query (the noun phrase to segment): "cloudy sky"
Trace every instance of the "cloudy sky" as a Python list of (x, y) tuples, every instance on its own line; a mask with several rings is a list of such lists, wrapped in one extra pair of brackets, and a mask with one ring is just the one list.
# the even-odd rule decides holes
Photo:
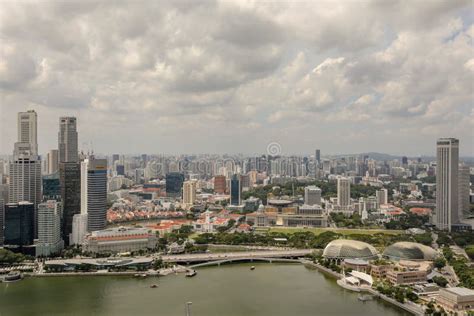
[(80, 147), (103, 153), (265, 153), (268, 142), (279, 142), (283, 154), (312, 153), (314, 148), (321, 148), (322, 153), (354, 153), (372, 151), (413, 155), (434, 154), (436, 137), (457, 136), (461, 141), (461, 155), (474, 155), (473, 75), (474, 71), (473, 37), (474, 33), (472, 1), (315, 1), (311, 2), (241, 1), (120, 1), (33, 2), (0, 1), (0, 153), (11, 153), (16, 137), (16, 112), (34, 108), (39, 114), (39, 152), (57, 148), (58, 116), (78, 116)]

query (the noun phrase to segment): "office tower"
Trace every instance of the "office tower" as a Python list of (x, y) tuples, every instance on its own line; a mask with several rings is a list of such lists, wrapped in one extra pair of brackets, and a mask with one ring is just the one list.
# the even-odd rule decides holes
[(72, 231), (72, 226), (73, 216), (80, 213), (81, 209), (81, 173), (80, 164), (75, 162), (62, 162), (59, 166), (59, 177), (60, 183), (61, 201), (63, 205), (63, 216), (62, 229), (63, 239), (67, 245), (69, 243), (69, 238)]
[(80, 213), (81, 204), (80, 185), (80, 165), (78, 155), (78, 144), (77, 121), (75, 117), (60, 117), (59, 122), (58, 142), (59, 158), (59, 176), (61, 192), (61, 199), (63, 211), (62, 230), (62, 237), (65, 243), (69, 245), (69, 239), (72, 232), (72, 224), (73, 216)]
[(458, 203), (459, 211), (459, 218), (460, 220), (464, 218), (464, 212), (469, 211), (470, 207), (470, 170), (469, 166), (461, 164), (458, 169), (459, 174), (458, 175), (458, 183), (459, 199)]
[(59, 201), (61, 198), (61, 188), (60, 183), (59, 172), (43, 176), (42, 179), (43, 193), (42, 191), (43, 196), (42, 201), (55, 200)]
[(214, 178), (214, 192), (218, 194), (224, 194), (226, 191), (226, 177), (222, 175), (216, 175)]
[(192, 181), (185, 181), (183, 184), (183, 203), (189, 206), (191, 206), (195, 203), (196, 197), (196, 181), (190, 180)]
[(78, 143), (77, 122), (75, 117), (60, 117), (59, 122), (58, 144), (59, 154), (59, 162), (78, 162)]
[(459, 140), (454, 138), (440, 138), (437, 142), (437, 155), (436, 178), (436, 212), (435, 223), (438, 229), (451, 231), (452, 225), (458, 223), (458, 199), (459, 201), (458, 189)]
[(378, 206), (386, 204), (388, 204), (388, 190), (386, 189), (382, 189), (380, 190), (376, 190), (376, 198)]
[(338, 205), (344, 207), (349, 205), (350, 203), (350, 182), (348, 178), (340, 177), (337, 180), (337, 199)]
[(30, 144), (31, 155), (38, 155), (37, 129), (37, 113), (33, 110), (29, 110), (26, 112), (18, 112), (18, 120), (17, 124), (18, 132), (18, 143)]
[(116, 167), (116, 174), (119, 175), (120, 175), (124, 176), (125, 174), (125, 166), (122, 164), (117, 164)]
[(34, 225), (35, 207), (33, 203), (24, 201), (17, 203), (9, 203), (5, 205), (4, 216), (4, 245), (27, 246), (33, 244), (34, 236)]
[[(15, 155), (14, 159), (9, 166), (10, 179), (9, 188), (9, 203), (16, 203), (26, 201), (33, 203), (35, 212), (35, 218), (37, 218), (36, 213), (37, 206), (41, 201), (42, 197), (41, 178), (41, 163), (37, 156), (30, 155), (26, 153), (24, 154)], [(35, 220), (35, 236), (36, 234), (36, 222)]]
[(72, 231), (70, 243), (72, 245), (78, 245), (82, 244), (84, 236), (87, 234), (88, 222), (88, 215), (86, 214), (75, 214), (73, 218)]
[(321, 189), (315, 186), (307, 186), (306, 188), (305, 186), (304, 204), (311, 205), (320, 205), (321, 203)]
[(184, 180), (184, 175), (180, 173), (176, 172), (173, 172), (166, 174), (166, 192), (167, 196), (172, 196), (177, 197), (181, 196), (181, 192)]
[(90, 156), (81, 163), (81, 214), (88, 214), (88, 231), (92, 232), (93, 231), (105, 229), (106, 225), (107, 203), (107, 159), (97, 159), (93, 156)]
[(241, 203), (241, 182), (238, 175), (234, 174), (231, 179), (230, 182), (230, 204), (236, 206), (240, 205)]
[(119, 154), (113, 154), (112, 157), (112, 164), (116, 162), (114, 161), (119, 161)]
[(320, 153), (320, 149), (316, 149), (315, 152), (315, 161), (318, 163), (316, 164), (320, 164), (321, 160)]
[(241, 186), (242, 190), (248, 190), (250, 187), (250, 176), (248, 175), (241, 175), (240, 178), (241, 182)]
[(0, 247), (3, 246), (4, 242), (4, 213), (5, 201), (0, 197)]
[(38, 205), (38, 240), (36, 244), (36, 256), (48, 256), (59, 253), (64, 248), (64, 243), (61, 237), (61, 203), (54, 200), (50, 200)]
[(401, 159), (402, 165), (407, 165), (408, 163), (408, 158), (405, 156), (404, 155)]
[(47, 160), (46, 158), (47, 164), (47, 174), (53, 174), (57, 172), (59, 167), (58, 165), (59, 161), (59, 151), (56, 149), (52, 149), (54, 150), (50, 150), (47, 154)]

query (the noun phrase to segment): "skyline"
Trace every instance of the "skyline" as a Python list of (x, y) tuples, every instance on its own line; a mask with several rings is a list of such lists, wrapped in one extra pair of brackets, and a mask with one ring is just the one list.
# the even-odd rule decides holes
[(460, 156), (474, 156), (474, 111), (472, 105), (473, 44), (474, 28), (470, 1), (418, 2), (408, 6), (401, 2), (307, 3), (200, 2), (161, 2), (158, 6), (150, 2), (113, 4), (95, 2), (79, 3), (27, 2), (2, 4), (0, 11), (0, 33), (3, 44), (0, 53), (0, 154), (10, 154), (16, 138), (16, 113), (32, 109), (38, 112), (38, 142), (40, 154), (56, 148), (59, 116), (74, 116), (78, 118), (79, 149), (92, 149), (98, 153), (231, 153), (255, 154), (266, 152), (267, 145), (273, 142), (280, 144), (283, 155), (311, 153), (318, 147), (324, 154), (376, 152), (412, 156), (434, 156), (436, 140), (442, 137), (460, 138)]

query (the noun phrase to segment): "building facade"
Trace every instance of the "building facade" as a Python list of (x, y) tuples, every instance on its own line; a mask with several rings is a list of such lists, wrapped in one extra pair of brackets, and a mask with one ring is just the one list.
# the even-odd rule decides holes
[(102, 253), (107, 252), (114, 253), (129, 252), (148, 249), (154, 249), (157, 244), (157, 239), (156, 234), (153, 233), (144, 228), (125, 228), (121, 227), (119, 228), (113, 228), (104, 230), (94, 231), (86, 236), (83, 243), (83, 250), (88, 252), (97, 253)]
[(337, 200), (338, 206), (345, 207), (350, 205), (350, 182), (348, 178), (343, 177), (339, 177), (337, 180)]
[(452, 225), (458, 223), (458, 216), (459, 212), (458, 205), (459, 198), (458, 193), (458, 181), (459, 153), (459, 140), (454, 138), (442, 138), (437, 141), (437, 154), (436, 177), (436, 207), (435, 224), (438, 229), (451, 231)]
[(78, 140), (77, 125), (77, 121), (75, 117), (60, 117), (59, 122), (58, 144), (59, 156), (59, 162), (78, 162)]
[(36, 244), (36, 256), (49, 256), (53, 254), (57, 254), (64, 248), (64, 243), (61, 237), (61, 203), (54, 200), (50, 200), (46, 202), (38, 205), (38, 240)]
[(238, 175), (234, 174), (231, 179), (230, 182), (230, 204), (233, 205), (241, 205), (241, 194), (242, 190), (241, 186), (241, 182)]
[(5, 214), (4, 233), (4, 245), (10, 245), (19, 246), (19, 247), (32, 245), (34, 238), (34, 221), (35, 209), (33, 203), (24, 201), (22, 202), (6, 204), (4, 214)]
[(185, 181), (183, 184), (183, 203), (187, 206), (193, 206), (196, 200), (196, 186), (197, 182), (193, 180), (189, 180), (191, 181)]
[(81, 212), (81, 167), (79, 163), (75, 162), (61, 162), (59, 168), (59, 172), (61, 196), (61, 201), (63, 204), (63, 214), (62, 229), (63, 239), (67, 245), (68, 244), (72, 230), (73, 217)]
[(81, 214), (88, 214), (88, 231), (92, 232), (93, 231), (105, 229), (106, 225), (107, 203), (107, 159), (97, 159), (91, 155), (90, 157), (81, 163)]
[(18, 115), (17, 127), (18, 129), (18, 142), (21, 143), (30, 144), (31, 155), (38, 155), (37, 129), (37, 113), (33, 110), (29, 110), (26, 112), (19, 112)]
[(307, 186), (309, 187), (305, 187), (304, 203), (307, 205), (320, 205), (321, 203), (321, 189), (315, 186)]

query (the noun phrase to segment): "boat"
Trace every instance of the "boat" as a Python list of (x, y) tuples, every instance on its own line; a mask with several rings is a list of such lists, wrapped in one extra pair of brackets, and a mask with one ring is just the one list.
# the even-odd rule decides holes
[(156, 288), (159, 286), (155, 284), (153, 284), (149, 286), (151, 287), (149, 288)]
[(251, 266), (250, 270), (255, 270), (255, 266)]
[(193, 277), (198, 273), (194, 270), (190, 270), (186, 273), (186, 277)]
[(362, 301), (363, 302), (368, 301), (373, 299), (373, 296), (371, 295), (365, 295), (359, 294), (358, 296), (358, 300)]
[(18, 281), (22, 279), (22, 276), (20, 272), (18, 271), (11, 271), (3, 278), (3, 282), (13, 282)]
[(146, 278), (147, 276), (147, 274), (145, 273), (138, 273), (134, 274), (134, 277), (141, 278)]

